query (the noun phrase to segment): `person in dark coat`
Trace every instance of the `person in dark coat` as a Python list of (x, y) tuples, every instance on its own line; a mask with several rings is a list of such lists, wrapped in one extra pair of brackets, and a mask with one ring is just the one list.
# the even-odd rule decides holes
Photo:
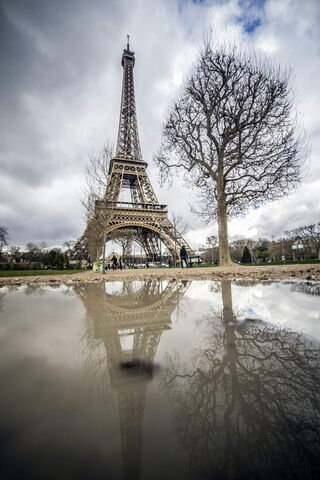
[(118, 260), (117, 259), (115, 255), (114, 255), (112, 259), (112, 269), (115, 270), (117, 269)]
[(186, 266), (187, 268), (188, 266), (188, 261), (187, 263), (188, 257), (188, 255), (184, 245), (183, 245), (180, 250), (181, 267), (182, 268), (184, 268), (184, 261)]

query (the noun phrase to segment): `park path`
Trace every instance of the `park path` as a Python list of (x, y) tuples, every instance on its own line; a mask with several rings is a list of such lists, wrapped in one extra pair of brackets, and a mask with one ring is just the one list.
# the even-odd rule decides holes
[(70, 284), (77, 283), (87, 283), (105, 281), (124, 281), (148, 279), (173, 279), (171, 278), (194, 280), (214, 280), (233, 279), (274, 281), (279, 280), (291, 280), (320, 281), (320, 263), (318, 264), (269, 265), (249, 266), (236, 265), (229, 267), (199, 267), (179, 269), (177, 268), (172, 269), (168, 268), (156, 269), (129, 269), (113, 271), (108, 271), (104, 274), (89, 271), (77, 273), (61, 275), (39, 275), (24, 277), (0, 277), (0, 286), (9, 285), (18, 285), (34, 283), (49, 283), (47, 284), (60, 283)]

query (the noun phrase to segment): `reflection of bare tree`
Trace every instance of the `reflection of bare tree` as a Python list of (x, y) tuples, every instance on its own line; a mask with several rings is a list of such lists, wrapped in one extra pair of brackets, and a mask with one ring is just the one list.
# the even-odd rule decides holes
[(4, 303), (5, 293), (0, 291), (0, 312), (2, 311), (4, 307)]
[(231, 282), (223, 281), (222, 286), (223, 309), (210, 317), (210, 334), (205, 345), (193, 355), (194, 365), (191, 371), (180, 365), (177, 357), (169, 358), (169, 368), (164, 382), (177, 406), (176, 424), (180, 439), (189, 456), (197, 478), (312, 478), (316, 476), (319, 464), (320, 442), (320, 348), (318, 344), (299, 334), (256, 322), (247, 322), (240, 329), (230, 325), (234, 323), (234, 315), (232, 307)]
[(320, 296), (320, 284), (316, 282), (298, 282), (300, 283), (296, 283), (291, 286), (291, 290), (298, 292), (304, 293), (309, 295), (313, 295)]
[(21, 286), (10, 284), (12, 285), (7, 285), (6, 288), (7, 293), (9, 293), (16, 292), (19, 288)]
[(29, 283), (31, 284), (27, 284), (24, 288), (24, 294), (27, 295), (32, 295), (43, 296), (45, 293), (47, 287), (43, 285), (41, 285), (34, 283)]

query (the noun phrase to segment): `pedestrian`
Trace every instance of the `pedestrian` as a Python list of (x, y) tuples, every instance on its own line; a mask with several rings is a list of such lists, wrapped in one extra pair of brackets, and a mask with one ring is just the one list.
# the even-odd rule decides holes
[(117, 269), (118, 260), (117, 259), (115, 255), (114, 255), (112, 259), (112, 269), (115, 270)]
[(188, 257), (188, 255), (185, 246), (183, 245), (180, 250), (181, 267), (182, 268), (184, 268), (184, 261), (186, 266), (187, 268), (188, 266), (188, 261), (187, 263)]
[(122, 270), (122, 260), (120, 257), (119, 262), (120, 270)]

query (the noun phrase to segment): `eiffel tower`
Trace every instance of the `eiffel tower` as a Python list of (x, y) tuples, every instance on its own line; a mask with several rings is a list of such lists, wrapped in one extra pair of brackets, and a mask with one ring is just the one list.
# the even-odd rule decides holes
[[(178, 281), (173, 279), (168, 282), (159, 282), (152, 280), (140, 282), (123, 282), (121, 292), (111, 294), (106, 292), (104, 283), (74, 286), (75, 292), (79, 295), (87, 313), (88, 329), (96, 340), (103, 340), (107, 356), (108, 368), (111, 384), (117, 403), (119, 416), (123, 466), (123, 480), (140, 479), (140, 474), (143, 443), (143, 423), (147, 386), (152, 379), (153, 362), (163, 331), (171, 329), (171, 316), (190, 285), (189, 281)], [(133, 362), (138, 362), (137, 368), (121, 369), (120, 364)]]
[[(141, 245), (150, 261), (155, 256), (159, 259), (160, 241), (165, 245), (173, 258), (180, 259), (180, 246), (185, 245), (189, 255), (194, 253), (185, 240), (168, 218), (167, 205), (160, 204), (152, 186), (146, 170), (148, 165), (143, 159), (140, 146), (136, 113), (133, 70), (135, 62), (135, 54), (130, 49), (128, 36), (127, 48), (123, 52), (122, 56), (123, 78), (121, 103), (118, 135), (115, 156), (110, 160), (109, 177), (104, 198), (95, 202), (95, 213), (93, 218), (88, 224), (85, 232), (78, 242), (80, 244), (86, 239), (87, 245), (91, 259), (101, 254), (101, 250), (106, 241), (116, 237), (126, 235)], [(121, 189), (129, 189), (131, 201), (127, 202), (119, 201)]]

